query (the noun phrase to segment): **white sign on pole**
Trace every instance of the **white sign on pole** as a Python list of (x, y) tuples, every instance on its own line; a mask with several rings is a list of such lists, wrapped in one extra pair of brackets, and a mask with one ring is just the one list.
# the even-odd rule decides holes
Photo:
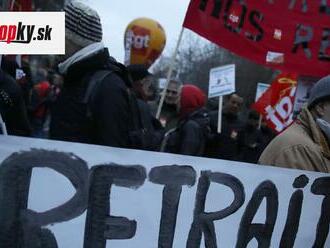
[(158, 82), (159, 89), (163, 90), (165, 88), (167, 80), (166, 78), (160, 78), (159, 77)]
[(265, 93), (270, 86), (269, 84), (259, 83), (258, 82), (257, 87), (255, 101), (256, 103), (263, 94), (264, 93)]
[(235, 64), (232, 64), (211, 69), (210, 71), (209, 88), (209, 95), (208, 97), (210, 98), (227, 95), (232, 93), (235, 92)]
[(120, 248), (135, 247), (151, 248), (160, 247), (178, 248), (187, 247), (330, 247), (329, 228), (329, 192), (330, 176), (326, 174), (254, 165), (228, 161), (134, 150), (130, 150), (83, 144), (6, 136), (0, 136), (0, 247), (21, 247), (20, 243), (32, 248), (37, 243), (41, 247), (77, 248), (112, 247)]

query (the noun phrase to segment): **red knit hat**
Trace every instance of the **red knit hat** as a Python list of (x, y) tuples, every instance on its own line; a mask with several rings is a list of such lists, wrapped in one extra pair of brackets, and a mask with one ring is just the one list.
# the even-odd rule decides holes
[(181, 91), (180, 104), (180, 117), (183, 118), (195, 111), (201, 108), (205, 105), (206, 101), (206, 97), (203, 91), (199, 88), (193, 85), (187, 84), (182, 87)]

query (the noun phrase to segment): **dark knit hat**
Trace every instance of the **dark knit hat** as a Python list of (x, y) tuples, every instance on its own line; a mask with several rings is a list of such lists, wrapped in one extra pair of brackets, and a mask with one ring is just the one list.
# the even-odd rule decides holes
[(324, 99), (326, 98), (330, 98), (330, 75), (321, 79), (315, 84), (311, 90), (310, 95), (308, 102), (308, 107), (310, 107), (318, 103)]
[(84, 47), (93, 43), (102, 41), (102, 27), (101, 23), (100, 18), (97, 12), (88, 6), (81, 2), (75, 0), (70, 2), (66, 5), (64, 9), (65, 13), (65, 17), (66, 37), (73, 42), (78, 45)]
[(149, 76), (153, 75), (148, 71), (148, 67), (144, 66), (146, 65), (141, 65), (136, 64), (132, 65), (127, 66), (127, 70), (128, 70), (134, 82), (137, 81), (141, 80), (148, 76)]

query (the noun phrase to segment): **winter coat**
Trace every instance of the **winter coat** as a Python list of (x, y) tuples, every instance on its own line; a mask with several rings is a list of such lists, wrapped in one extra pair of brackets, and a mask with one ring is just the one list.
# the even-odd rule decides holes
[(217, 133), (218, 119), (218, 111), (216, 110), (210, 112), (211, 127), (213, 135), (213, 139), (208, 142), (207, 147), (206, 156), (216, 158), (228, 160), (239, 160), (239, 134), (244, 126), (243, 122), (239, 118), (237, 115), (226, 113), (222, 113), (222, 125), (221, 134)]
[(206, 141), (210, 132), (209, 125), (210, 120), (207, 111), (203, 108), (191, 114), (184, 119), (179, 122), (178, 127), (171, 132), (167, 138), (166, 146), (164, 150), (166, 152), (175, 153), (185, 155), (189, 155), (200, 156), (204, 155), (204, 152)]
[[(160, 121), (164, 124), (166, 132), (176, 127), (179, 121), (179, 116), (176, 107), (176, 105), (169, 105), (164, 102), (160, 115)], [(157, 106), (156, 110), (158, 108), (158, 104)]]
[[(28, 120), (26, 108), (22, 92), (20, 87), (12, 77), (0, 69), (0, 112), (4, 122), (5, 122), (7, 131), (9, 135), (30, 136), (31, 132), (31, 128)], [(0, 133), (4, 133), (1, 129)]]
[[(140, 125), (143, 129), (143, 136), (138, 139), (138, 140), (143, 141), (143, 144), (139, 144), (138, 147), (144, 150), (155, 151), (159, 151), (162, 140), (165, 133), (165, 131), (158, 119), (155, 118), (152, 114), (149, 105), (144, 101), (140, 99), (137, 99), (137, 107), (139, 111), (140, 121)], [(140, 134), (141, 136), (141, 132), (139, 132)]]
[[(64, 78), (64, 86), (58, 98), (52, 108), (52, 118), (50, 128), (50, 138), (78, 142), (128, 148), (130, 147), (129, 132), (132, 128), (132, 118), (128, 85), (119, 74), (124, 72), (125, 68), (110, 57), (107, 49), (104, 49), (96, 54), (70, 66)], [(84, 101), (86, 92), (91, 79), (96, 72), (106, 70), (111, 72), (98, 84), (88, 105)], [(92, 114), (87, 115), (88, 111)]]
[(313, 171), (329, 173), (330, 171), (330, 149), (329, 144), (321, 130), (318, 126), (309, 110), (305, 108), (300, 114), (296, 122), (285, 131), (274, 139), (265, 150), (259, 160), (259, 164), (268, 165)]
[(238, 147), (239, 153), (238, 160), (242, 162), (253, 163), (257, 163), (260, 156), (263, 150), (263, 140), (262, 136), (261, 131), (254, 127), (250, 125), (246, 125), (244, 129), (238, 134), (238, 143), (239, 149)]

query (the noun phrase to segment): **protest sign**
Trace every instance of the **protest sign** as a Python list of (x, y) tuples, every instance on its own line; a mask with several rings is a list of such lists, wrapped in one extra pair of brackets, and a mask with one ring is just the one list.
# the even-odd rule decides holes
[(330, 5), (325, 1), (273, 1), (247, 0), (243, 1), (223, 0), (214, 1), (208, 0), (191, 0), (183, 26), (188, 28), (211, 41), (237, 54), (260, 64), (265, 65), (284, 71), (288, 71), (310, 76), (317, 76), (321, 77), (330, 74), (330, 20), (329, 16)]
[(15, 247), (46, 247), (73, 248), (117, 247), (142, 247), (146, 248), (163, 247), (320, 247), (329, 247), (329, 189), (330, 177), (326, 174), (253, 165), (228, 161), (98, 146), (36, 139), (0, 136), (0, 247), (10, 248)]
[(293, 121), (293, 108), (296, 90), (297, 82), (297, 75), (293, 74), (286, 73), (282, 73), (274, 80), (269, 88), (261, 97), (257, 102), (251, 106), (262, 115), (266, 120), (267, 125), (271, 128), (278, 133), (284, 131), (287, 127), (291, 125)]
[(211, 69), (210, 71), (209, 82), (209, 98), (220, 96), (219, 98), (218, 119), (218, 125), (217, 132), (221, 134), (222, 124), (222, 114), (223, 100), (223, 96), (235, 92), (235, 64), (232, 64)]
[(209, 98), (227, 95), (232, 93), (235, 92), (235, 65), (233, 64), (210, 69), (209, 88)]

